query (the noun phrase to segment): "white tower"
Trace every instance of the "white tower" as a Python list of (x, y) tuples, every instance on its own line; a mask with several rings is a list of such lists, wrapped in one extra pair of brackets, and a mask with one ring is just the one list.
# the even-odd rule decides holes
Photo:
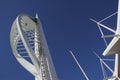
[[(100, 21), (98, 21), (98, 22), (92, 19), (91, 20), (97, 23), (98, 26), (103, 38), (105, 42), (105, 43), (107, 46), (107, 47), (103, 53), (104, 56), (115, 54), (115, 62), (114, 69), (112, 77), (105, 79), (106, 80), (120, 80), (120, 0), (118, 0), (118, 5), (117, 20), (117, 28), (118, 29), (114, 30), (106, 26), (101, 23), (102, 22), (107, 19), (111, 17), (117, 13), (115, 13), (107, 17)], [(114, 35), (110, 35), (104, 36), (104, 35), (100, 27), (103, 27), (110, 31), (114, 33)], [(110, 38), (108, 37), (113, 37), (113, 38), (109, 44), (107, 45), (107, 43), (105, 39), (106, 38)]]
[(120, 80), (120, 1), (118, 1), (118, 10), (117, 23), (117, 29), (116, 29), (114, 37), (107, 47), (103, 53), (104, 56), (108, 55), (115, 54), (115, 62), (114, 71), (113, 75), (114, 79), (112, 78), (108, 80)]
[(35, 80), (58, 80), (55, 70), (50, 54), (46, 41), (42, 27), (37, 14), (36, 17), (32, 17), (28, 15), (24, 14), (22, 14), (18, 16), (14, 22), (11, 29), (10, 36), (10, 41), (13, 53), (15, 56), (15, 57), (20, 64), (28, 71), (34, 76), (35, 76)]

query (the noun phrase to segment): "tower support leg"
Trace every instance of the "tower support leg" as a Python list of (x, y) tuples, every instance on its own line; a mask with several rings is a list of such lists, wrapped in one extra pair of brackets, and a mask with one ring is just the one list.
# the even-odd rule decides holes
[(113, 76), (117, 78), (120, 78), (120, 54), (115, 54), (115, 63)]
[(35, 76), (35, 80), (41, 80), (43, 79), (38, 76)]

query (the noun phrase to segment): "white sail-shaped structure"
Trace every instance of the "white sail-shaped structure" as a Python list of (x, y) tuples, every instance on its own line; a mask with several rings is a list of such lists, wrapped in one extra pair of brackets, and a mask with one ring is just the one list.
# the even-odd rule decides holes
[(38, 15), (35, 16), (37, 17), (32, 17), (28, 15), (24, 14), (20, 14), (22, 15), (19, 15), (13, 23), (10, 34), (10, 41), (13, 53), (18, 62), (28, 71), (34, 76), (35, 76), (35, 80), (58, 80), (56, 72), (52, 61), (48, 47), (44, 34), (41, 23), (38, 17)]

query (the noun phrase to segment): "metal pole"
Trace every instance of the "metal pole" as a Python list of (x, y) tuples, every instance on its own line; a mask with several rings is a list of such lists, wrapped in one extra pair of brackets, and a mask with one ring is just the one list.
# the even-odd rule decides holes
[(70, 51), (70, 52), (72, 56), (76, 62), (78, 66), (82, 72), (86, 79), (86, 80), (90, 80), (89, 79), (86, 74), (84, 70), (82, 68), (80, 64), (76, 58), (71, 50)]

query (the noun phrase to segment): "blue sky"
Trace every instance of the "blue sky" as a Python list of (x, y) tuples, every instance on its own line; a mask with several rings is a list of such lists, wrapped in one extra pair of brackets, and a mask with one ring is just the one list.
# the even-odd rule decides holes
[[(44, 30), (49, 47), (53, 60), (59, 80), (85, 80), (85, 79), (75, 62), (69, 52), (69, 50), (72, 50), (80, 63), (86, 72), (90, 80), (102, 80), (103, 78), (101, 69), (100, 64), (98, 59), (93, 53), (93, 51), (96, 51), (101, 57), (106, 58), (101, 55), (104, 50), (106, 46), (101, 38), (99, 31), (96, 24), (88, 19), (92, 18), (98, 21), (111, 14), (117, 11), (118, 0), (57, 0), (10, 0), (12, 1), (4, 0), (0, 0), (0, 28), (1, 26), (0, 33), (0, 80), (34, 80), (34, 77), (29, 73), (18, 63), (13, 55), (10, 45), (10, 40), (9, 38), (11, 26), (13, 22), (18, 15), (22, 13), (24, 13), (28, 14), (34, 17), (37, 12), (38, 14), (40, 19)], [(116, 27), (116, 23), (114, 18), (112, 22), (112, 20), (106, 22), (107, 25), (110, 25)]]

